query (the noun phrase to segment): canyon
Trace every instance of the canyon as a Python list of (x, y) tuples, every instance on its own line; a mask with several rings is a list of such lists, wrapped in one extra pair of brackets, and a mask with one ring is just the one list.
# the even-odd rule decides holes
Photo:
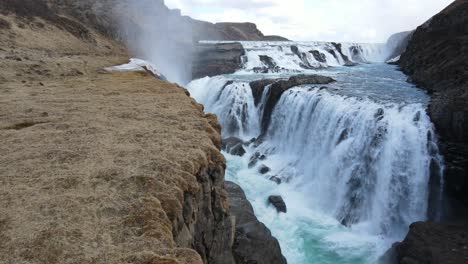
[[(380, 261), (395, 263), (464, 263), (468, 259), (467, 224), (467, 73), (468, 0), (458, 0), (415, 30), (393, 35), (386, 44), (322, 42), (294, 42), (279, 36), (266, 36), (252, 23), (212, 23), (193, 19), (166, 7), (163, 0), (98, 0), (2, 0), (0, 6), (0, 135), (2, 139), (0, 165), (0, 261), (8, 263), (246, 263), (300, 263), (312, 259), (368, 264), (384, 252), (370, 248), (396, 242)], [(137, 71), (105, 71), (106, 67), (125, 64), (131, 56), (150, 61), (171, 83), (144, 69)], [(315, 255), (299, 254), (301, 246), (289, 238), (299, 233)], [(334, 240), (337, 236), (355, 239), (351, 241)]]

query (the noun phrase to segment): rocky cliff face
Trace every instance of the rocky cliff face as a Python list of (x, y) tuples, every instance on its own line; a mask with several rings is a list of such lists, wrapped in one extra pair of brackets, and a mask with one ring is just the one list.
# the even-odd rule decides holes
[(445, 174), (447, 191), (449, 195), (467, 206), (468, 202), (468, 77), (468, 0), (458, 0), (416, 30), (405, 53), (401, 56), (400, 65), (402, 70), (410, 76), (411, 80), (430, 93), (432, 97), (429, 113), (441, 137), (442, 150), (446, 160), (446, 169)]
[(438, 131), (440, 138), (441, 149), (445, 157), (446, 164), (444, 185), (448, 196), (451, 210), (446, 215), (450, 221), (456, 221), (456, 224), (418, 223), (412, 225), (406, 239), (396, 247), (397, 252), (396, 256), (399, 263), (466, 263), (468, 259), (468, 238), (466, 234), (467, 226), (466, 217), (468, 213), (468, 89), (468, 0), (457, 0), (444, 10), (416, 30), (405, 52), (401, 55), (400, 64), (403, 71), (409, 75), (411, 80), (430, 93), (432, 98), (428, 111)]
[(240, 43), (221, 43), (217, 44), (197, 44), (195, 50), (195, 57), (198, 58), (194, 60), (192, 66), (192, 79), (196, 79), (208, 76), (212, 77), (213, 76), (225, 74), (231, 74), (242, 68), (242, 56), (245, 55), (245, 51), (243, 47)]
[(203, 107), (190, 98), (186, 90), (174, 84), (158, 80), (143, 72), (107, 73), (102, 68), (126, 62), (129, 56), (125, 48), (111, 38), (113, 29), (105, 27), (104, 18), (88, 17), (87, 1), (72, 1), (6, 0), (0, 2), (0, 114), (0, 153), (0, 179), (3, 186), (0, 190), (0, 261), (4, 263), (201, 263), (236, 263), (232, 251), (234, 243), (234, 224), (224, 183), (225, 160), (219, 151), (221, 146), (220, 127), (215, 116), (203, 114)]
[(282, 256), (280, 247), (278, 241), (271, 234), (267, 227), (256, 218), (252, 207), (240, 186), (232, 182), (225, 182), (225, 186), (231, 203), (231, 214), (235, 220), (235, 227), (236, 233), (233, 248), (233, 253), (237, 264), (247, 264), (251, 263), (264, 264), (287, 264), (286, 259)]
[(424, 223), (419, 222), (411, 225), (409, 233), (403, 242), (398, 244), (394, 249), (396, 252), (396, 256), (398, 263), (405, 264), (431, 263), (438, 264), (455, 264), (468, 263), (468, 229), (466, 225), (460, 224), (446, 224)]

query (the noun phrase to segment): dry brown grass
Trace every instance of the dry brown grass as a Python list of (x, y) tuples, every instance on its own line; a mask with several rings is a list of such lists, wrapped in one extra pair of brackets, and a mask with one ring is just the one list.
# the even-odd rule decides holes
[[(177, 248), (172, 236), (172, 222), (181, 212), (184, 192), (199, 192), (196, 175), (210, 164), (224, 165), (224, 160), (215, 146), (220, 144), (219, 125), (213, 116), (204, 116), (200, 107), (178, 86), (161, 81), (141, 73), (101, 73), (100, 68), (123, 62), (127, 59), (126, 54), (118, 45), (95, 34), (96, 44), (78, 40), (74, 35), (50, 25), (46, 21), (35, 19), (31, 24), (23, 25), (10, 16), (0, 16), (11, 25), (11, 29), (0, 29), (0, 129), (0, 225), (0, 263), (201, 263), (200, 257), (194, 250)], [(36, 23), (43, 23), (43, 27), (38, 27)]]

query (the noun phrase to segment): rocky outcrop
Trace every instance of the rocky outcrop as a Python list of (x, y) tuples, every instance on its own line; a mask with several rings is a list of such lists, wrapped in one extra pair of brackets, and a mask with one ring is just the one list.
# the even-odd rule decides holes
[(246, 152), (244, 148), (244, 141), (238, 138), (234, 137), (228, 137), (230, 138), (223, 139), (222, 142), (222, 150), (223, 150), (230, 154), (238, 156), (243, 156)]
[[(445, 185), (447, 193), (453, 200), (468, 206), (468, 76), (468, 0), (457, 0), (448, 7), (421, 26), (417, 28), (406, 50), (402, 55), (400, 61), (401, 69), (410, 76), (410, 80), (415, 83), (421, 88), (427, 90), (431, 95), (431, 101), (428, 112), (440, 136), (441, 150), (446, 160), (445, 177)], [(467, 213), (467, 209), (456, 209), (455, 211)]]
[(231, 204), (231, 214), (235, 219), (235, 234), (233, 252), (236, 264), (247, 264), (251, 263), (264, 264), (283, 264), (287, 263), (285, 258), (282, 255), (278, 241), (272, 236), (270, 231), (263, 223), (259, 222), (254, 213), (252, 206), (248, 201), (242, 189), (234, 183), (230, 182), (226, 182), (225, 185)]
[(243, 47), (240, 43), (220, 43), (218, 44), (200, 44), (196, 45), (194, 59), (192, 67), (192, 79), (196, 79), (208, 76), (213, 76), (225, 74), (232, 74), (242, 67), (242, 56), (245, 55), (245, 51)]
[(251, 82), (250, 85), (254, 98), (255, 105), (258, 105), (262, 99), (263, 90), (269, 85), (271, 85), (270, 90), (269, 96), (266, 100), (263, 114), (261, 127), (262, 135), (260, 136), (260, 140), (264, 136), (270, 124), (271, 118), (274, 108), (280, 99), (283, 93), (292, 88), (298, 86), (307, 84), (312, 85), (316, 84), (319, 85), (329, 84), (335, 81), (335, 80), (329, 77), (318, 75), (304, 75), (300, 75), (294, 76), (287, 79), (265, 79)]
[(285, 203), (282, 197), (277, 195), (271, 195), (273, 196), (269, 196), (268, 201), (269, 204), (273, 205), (276, 209), (278, 213), (285, 213), (287, 212), (287, 208)]
[(259, 55), (259, 58), (263, 65), (263, 67), (256, 67), (252, 70), (257, 73), (275, 73), (280, 71), (280, 68), (276, 63), (273, 58), (270, 57), (266, 55)]
[(404, 264), (421, 264), (425, 263), (438, 264), (455, 264), (468, 263), (468, 223), (458, 224), (442, 224), (417, 222), (411, 225), (410, 230), (404, 241), (395, 246), (397, 263)]
[[(357, 64), (350, 60), (348, 56), (344, 55), (342, 51), (342, 45), (343, 44), (339, 43), (332, 42), (331, 44), (333, 45), (338, 52), (339, 54), (343, 59), (345, 63), (344, 66), (353, 67), (351, 66), (356, 66)], [(337, 55), (334, 50), (329, 50), (329, 52), (337, 58)]]

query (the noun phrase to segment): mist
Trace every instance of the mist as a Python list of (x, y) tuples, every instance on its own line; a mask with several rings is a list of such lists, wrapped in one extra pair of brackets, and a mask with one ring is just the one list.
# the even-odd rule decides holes
[(163, 74), (169, 81), (178, 83), (182, 85), (188, 83), (191, 79), (191, 69), (193, 53), (193, 38), (192, 27), (187, 19), (180, 16), (180, 12), (176, 10), (171, 10), (167, 8), (162, 0), (143, 0), (139, 1), (125, 0), (118, 0), (116, 11), (114, 17), (118, 24), (119, 37), (125, 42), (132, 56), (145, 60), (156, 66), (157, 70)]

